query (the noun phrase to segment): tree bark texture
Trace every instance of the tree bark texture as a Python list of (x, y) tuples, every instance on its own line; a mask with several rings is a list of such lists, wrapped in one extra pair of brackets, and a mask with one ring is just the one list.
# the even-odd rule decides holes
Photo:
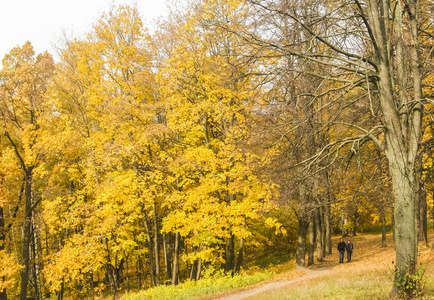
[[(397, 296), (400, 288), (398, 284), (405, 277), (407, 273), (414, 274), (417, 257), (417, 252), (415, 230), (415, 203), (417, 194), (415, 180), (415, 163), (420, 135), (422, 115), (422, 108), (419, 102), (422, 98), (421, 93), (418, 46), (417, 6), (419, 1), (415, 0), (409, 1), (405, 4), (410, 14), (411, 48), (410, 46), (411, 67), (407, 68), (407, 61), (404, 52), (403, 14), (404, 4), (400, 1), (396, 1), (394, 9), (395, 13), (394, 26), (391, 26), (388, 14), (391, 9), (389, 1), (383, 1), (369, 0), (367, 8), (367, 12), (372, 34), (376, 47), (375, 55), (377, 70), (377, 79), (376, 84), (379, 91), (379, 98), (382, 114), (382, 122), (385, 127), (384, 133), (385, 137), (385, 151), (389, 166), (389, 170), (392, 180), (394, 200), (395, 239), (396, 251), (396, 268), (395, 285), (390, 295)], [(411, 72), (413, 79), (414, 94), (412, 100), (416, 101), (414, 105), (409, 105), (409, 100), (405, 89), (409, 76), (407, 69)], [(393, 31), (396, 37), (396, 57), (392, 61), (387, 35)], [(397, 85), (400, 91), (396, 95), (393, 85), (394, 76), (391, 72), (395, 64), (397, 71)], [(397, 104), (402, 105), (402, 109), (397, 109)]]
[(170, 234), (163, 233), (163, 245), (164, 257), (166, 272), (166, 280), (167, 282), (171, 280), (172, 276), (172, 270), (171, 263), (172, 265), (171, 256), (172, 254), (170, 248), (171, 243), (170, 242)]
[[(36, 224), (35, 212), (34, 209), (31, 213), (32, 217), (31, 218), (31, 229), (33, 241), (32, 245), (32, 249), (34, 261), (34, 271), (35, 293), (36, 297), (38, 300), (42, 300), (42, 294), (41, 283), (40, 274), (39, 253), (39, 239), (38, 230)], [(33, 200), (32, 202), (32, 207), (33, 205)]]
[(382, 204), (380, 216), (382, 225), (382, 243), (381, 247), (387, 247), (386, 238), (386, 226), (385, 209), (384, 204)]
[(315, 209), (314, 213), (315, 223), (314, 221), (315, 227), (315, 231), (317, 255), (317, 260), (318, 262), (323, 261), (323, 249), (322, 240), (323, 242), (322, 235), (322, 227), (320, 213), (320, 209), (318, 208), (316, 209)]
[(309, 245), (308, 262), (308, 266), (313, 265), (314, 263), (315, 239), (315, 218), (312, 216), (315, 214), (311, 213), (310, 220), (308, 228), (309, 232)]
[[(239, 241), (239, 244), (238, 255), (235, 267), (235, 272), (238, 273), (240, 272), (242, 264), (243, 264), (243, 260), (244, 244), (244, 238), (241, 237)], [(244, 229), (246, 224), (246, 217), (244, 216), (242, 228)], [(202, 243), (201, 245), (201, 251), (202, 249)]]
[(307, 199), (306, 190), (304, 185), (300, 184), (299, 189), (299, 202), (300, 208), (298, 214), (298, 220), (297, 239), (296, 262), (297, 266), (305, 267), (306, 265), (305, 257), (306, 245), (306, 240), (307, 230), (309, 225), (309, 221), (307, 218), (306, 207), (306, 203)]
[(427, 219), (428, 215), (427, 214), (427, 200), (425, 186), (421, 186), (419, 190), (419, 213), (420, 217), (419, 218), (418, 237), (419, 241), (423, 241), (426, 247), (428, 245), (427, 230), (427, 224), (428, 226)]
[(156, 209), (156, 205), (154, 202), (153, 206), (153, 210), (154, 230), (154, 249), (155, 269), (155, 284), (157, 287), (160, 283), (160, 277), (159, 258), (159, 245), (158, 240), (159, 242), (158, 229), (158, 218)]
[[(6, 235), (4, 219), (3, 207), (1, 205), (0, 207), (0, 251), (4, 250), (5, 248)], [(6, 289), (2, 289), (4, 290), (0, 290), (0, 300), (7, 300), (7, 293)]]
[(307, 231), (310, 225), (309, 224), (306, 214), (302, 215), (300, 211), (299, 219), (298, 220), (297, 241), (296, 262), (297, 265), (301, 267), (305, 267), (306, 265), (305, 257), (306, 243), (306, 239)]
[(175, 236), (174, 258), (173, 264), (172, 285), (178, 285), (179, 282), (178, 281), (179, 275), (178, 277), (179, 269), (179, 233), (176, 233)]
[(146, 231), (146, 236), (148, 248), (149, 262), (150, 271), (151, 283), (152, 286), (156, 286), (155, 265), (155, 263), (153, 253), (154, 248), (153, 247), (152, 243), (151, 232), (149, 226), (149, 218), (145, 208), (143, 205), (142, 209), (144, 226)]
[(22, 257), (23, 268), (21, 272), (20, 300), (26, 300), (27, 296), (28, 283), (29, 279), (30, 259), (30, 252), (31, 230), (31, 225), (32, 221), (31, 219), (32, 195), (33, 179), (32, 172), (33, 168), (30, 167), (25, 170), (25, 174), (26, 178), (25, 183), (25, 215), (23, 236)]
[(326, 233), (325, 231), (325, 241), (326, 255), (331, 255), (332, 253), (332, 243), (331, 236), (332, 238), (330, 227), (330, 203), (328, 203), (324, 206), (325, 210), (325, 214), (324, 216)]
[(227, 240), (226, 251), (226, 255), (225, 272), (233, 272), (234, 270), (235, 249), (234, 240), (234, 236), (232, 233), (231, 227), (230, 229), (229, 227), (229, 232), (230, 236)]

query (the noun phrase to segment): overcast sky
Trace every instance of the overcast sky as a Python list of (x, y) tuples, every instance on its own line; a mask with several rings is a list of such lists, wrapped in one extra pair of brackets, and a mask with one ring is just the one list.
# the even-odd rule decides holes
[(0, 60), (14, 47), (18, 45), (21, 46), (29, 39), (37, 54), (46, 50), (54, 54), (52, 45), (57, 42), (64, 31), (70, 33), (72, 32), (74, 36), (78, 36), (91, 30), (93, 24), (99, 19), (103, 12), (107, 12), (112, 4), (127, 4), (132, 5), (137, 4), (145, 24), (151, 24), (153, 19), (165, 14), (166, 8), (166, 0), (0, 0)]

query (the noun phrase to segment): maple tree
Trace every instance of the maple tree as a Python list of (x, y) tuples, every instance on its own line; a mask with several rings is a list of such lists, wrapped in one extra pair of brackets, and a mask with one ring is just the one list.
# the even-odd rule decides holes
[[(48, 224), (55, 229), (68, 232), (73, 228), (81, 228), (63, 239), (64, 246), (54, 253), (45, 271), (53, 290), (60, 290), (62, 284), (79, 279), (90, 281), (90, 290), (94, 289), (92, 275), (104, 269), (114, 296), (118, 292), (121, 279), (119, 273), (127, 264), (131, 253), (138, 253), (136, 236), (141, 230), (143, 195), (140, 191), (143, 178), (138, 178), (137, 168), (145, 168), (149, 160), (148, 151), (143, 152), (142, 147), (151, 147), (153, 119), (155, 115), (153, 105), (155, 96), (150, 62), (151, 56), (147, 47), (149, 40), (135, 8), (119, 7), (104, 15), (86, 40), (70, 42), (64, 51), (52, 95), (53, 104), (59, 112), (53, 137), (59, 140), (57, 151), (64, 153), (51, 175), (54, 185), (64, 184), (64, 196), (55, 195), (46, 205)], [(68, 173), (60, 183), (55, 178), (66, 169)], [(90, 280), (82, 278), (86, 274), (90, 275)], [(70, 256), (76, 257), (76, 261), (71, 261)], [(68, 272), (58, 272), (59, 268)]]
[[(244, 75), (250, 71), (242, 56), (243, 50), (241, 41), (234, 35), (223, 30), (219, 26), (222, 22), (239, 23), (241, 16), (236, 2), (216, 3), (212, 1), (204, 1), (180, 20), (176, 38), (177, 43), (167, 60), (159, 76), (162, 94), (165, 99), (167, 125), (174, 134), (173, 145), (168, 154), (171, 161), (168, 165), (169, 175), (166, 180), (172, 190), (165, 202), (170, 211), (164, 220), (163, 231), (176, 233), (185, 238), (196, 250), (191, 255), (191, 261), (215, 261), (220, 255), (226, 272), (239, 270), (241, 265), (244, 240), (251, 235), (248, 225), (249, 221), (260, 219), (259, 212), (265, 210), (273, 193), (272, 188), (252, 171), (253, 166), (263, 163), (261, 158), (249, 149), (250, 128), (249, 124), (254, 104), (253, 83)], [(240, 242), (239, 254), (236, 265), (234, 244), (236, 237)], [(200, 265), (196, 274), (198, 279), (200, 272)]]
[[(23, 183), (24, 203), (17, 203), (24, 208), (20, 213), (22, 218), (23, 238), (21, 249), (21, 282), (20, 299), (26, 299), (29, 278), (31, 238), (37, 239), (37, 232), (35, 228), (35, 209), (40, 200), (34, 181), (35, 170), (40, 164), (42, 154), (39, 145), (41, 137), (39, 132), (43, 122), (43, 118), (46, 89), (54, 68), (54, 63), (51, 55), (46, 52), (36, 56), (30, 43), (26, 42), (23, 46), (14, 48), (6, 55), (2, 61), (3, 66), (0, 75), (1, 80), (0, 105), (0, 110), (2, 127), (1, 131), (15, 155), (15, 163), (19, 165), (21, 169), (20, 173)], [(40, 279), (36, 278), (36, 293), (41, 294)], [(39, 260), (34, 262), (36, 276), (39, 277)], [(9, 160), (11, 157), (9, 152)]]

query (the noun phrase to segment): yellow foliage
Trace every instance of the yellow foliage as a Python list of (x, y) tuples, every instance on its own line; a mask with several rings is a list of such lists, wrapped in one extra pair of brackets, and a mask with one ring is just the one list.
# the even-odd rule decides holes
[(9, 289), (13, 287), (15, 283), (16, 278), (22, 268), (18, 261), (18, 259), (14, 253), (9, 253), (5, 250), (1, 250), (0, 253), (0, 291), (4, 289)]

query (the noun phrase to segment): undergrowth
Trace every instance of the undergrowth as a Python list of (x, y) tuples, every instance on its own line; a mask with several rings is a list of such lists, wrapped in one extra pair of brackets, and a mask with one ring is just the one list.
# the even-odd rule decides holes
[(250, 275), (246, 273), (242, 274), (236, 274), (232, 277), (231, 275), (226, 275), (220, 271), (208, 270), (200, 280), (196, 281), (187, 281), (175, 286), (160, 286), (134, 293), (127, 294), (122, 297), (121, 300), (146, 300), (150, 299), (155, 300), (186, 299), (190, 299), (194, 297), (202, 296), (226, 290), (250, 285), (269, 279), (275, 275), (275, 273), (270, 271), (262, 272), (256, 272)]

